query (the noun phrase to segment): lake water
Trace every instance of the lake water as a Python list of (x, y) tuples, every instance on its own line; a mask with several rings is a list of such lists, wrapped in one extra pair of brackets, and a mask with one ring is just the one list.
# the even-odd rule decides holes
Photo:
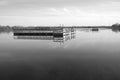
[(43, 34), (32, 34), (28, 35), (28, 34), (20, 35), (16, 34), (14, 31), (8, 32), (10, 33), (2, 32), (0, 34), (0, 80), (120, 80), (120, 35), (119, 31), (115, 30), (102, 28), (98, 29), (86, 28), (75, 28), (71, 29), (74, 31), (70, 31), (66, 27), (67, 33), (62, 34), (63, 36), (62, 35), (61, 37), (61, 33), (56, 36), (51, 36), (51, 33), (47, 36), (42, 33)]

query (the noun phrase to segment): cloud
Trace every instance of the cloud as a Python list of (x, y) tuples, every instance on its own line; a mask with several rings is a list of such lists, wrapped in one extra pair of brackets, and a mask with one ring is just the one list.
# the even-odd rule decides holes
[(39, 7), (37, 6), (42, 7), (62, 7), (73, 6), (77, 7), (75, 6), (86, 7), (95, 6), (100, 5), (105, 3), (106, 5), (108, 1), (109, 2), (120, 2), (119, 0), (24, 0), (26, 1), (21, 0), (19, 1), (17, 1), (15, 2), (21, 5), (23, 4), (24, 5), (36, 6)]
[(25, 7), (33, 7), (31, 8), (36, 7), (36, 8), (39, 7), (63, 7), (72, 6), (76, 6), (85, 7), (94, 6), (105, 3), (110, 1), (113, 2), (119, 2), (119, 0), (7, 0), (11, 2), (10, 3), (14, 4), (10, 6), (22, 7), (20, 8)]
[[(57, 24), (60, 21), (64, 21), (68, 24), (71, 19), (71, 22), (77, 23), (76, 21), (80, 22), (80, 21), (84, 23), (84, 22), (95, 23), (98, 19), (98, 22), (102, 23), (101, 21), (107, 21), (112, 22), (114, 20), (115, 22), (119, 20), (120, 20), (120, 1), (118, 0), (5, 0), (7, 1), (2, 0), (1, 2), (0, 0), (0, 16), (6, 16), (12, 20), (14, 15), (14, 17), (19, 17), (21, 17), (20, 18), (22, 22), (22, 18), (24, 19), (23, 17), (27, 18), (32, 16), (31, 21), (33, 18), (34, 22), (40, 19), (41, 21), (41, 23), (45, 21), (48, 21), (50, 23), (49, 21), (53, 22), (58, 20)], [(7, 20), (7, 18), (4, 18), (2, 19)], [(19, 20), (19, 18), (18, 18), (14, 20)], [(6, 7), (1, 7), (1, 6), (5, 6)], [(31, 20), (29, 19), (28, 19), (26, 20)], [(9, 1), (9, 5), (8, 3)]]
[(0, 6), (4, 6), (8, 4), (8, 1), (2, 1), (4, 0), (0, 1)]

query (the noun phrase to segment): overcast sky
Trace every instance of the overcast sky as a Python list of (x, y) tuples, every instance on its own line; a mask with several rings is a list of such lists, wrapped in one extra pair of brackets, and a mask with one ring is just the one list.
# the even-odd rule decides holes
[(120, 22), (120, 0), (0, 0), (0, 24), (3, 25), (57, 25), (61, 24), (68, 25), (110, 25), (117, 22)]

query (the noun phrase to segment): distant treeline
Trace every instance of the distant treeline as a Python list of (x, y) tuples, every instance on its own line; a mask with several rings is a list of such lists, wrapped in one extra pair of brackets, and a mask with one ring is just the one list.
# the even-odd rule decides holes
[(71, 28), (110, 28), (116, 30), (120, 30), (120, 24), (119, 23), (115, 23), (117, 24), (113, 24), (112, 26), (0, 26), (0, 33), (9, 33), (13, 31), (14, 31), (15, 28), (31, 28), (29, 27), (34, 28), (38, 27), (36, 28), (44, 27), (49, 28), (47, 27), (52, 28), (50, 27), (54, 28), (52, 27), (58, 27), (69, 28), (73, 27)]
[(9, 33), (13, 30), (12, 27), (8, 26), (0, 26), (0, 33)]

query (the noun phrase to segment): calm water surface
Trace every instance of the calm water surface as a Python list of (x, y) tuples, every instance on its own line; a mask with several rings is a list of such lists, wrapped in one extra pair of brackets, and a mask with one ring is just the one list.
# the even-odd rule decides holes
[(59, 38), (55, 39), (48, 37), (44, 37), (40, 38), (32, 36), (32, 37), (27, 36), (17, 37), (14, 34), (14, 32), (6, 33), (1, 33), (0, 36), (0, 80), (120, 80), (120, 33), (114, 31), (110, 29), (103, 29), (95, 30), (84, 28), (75, 28), (74, 32), (65, 35), (59, 39)]

